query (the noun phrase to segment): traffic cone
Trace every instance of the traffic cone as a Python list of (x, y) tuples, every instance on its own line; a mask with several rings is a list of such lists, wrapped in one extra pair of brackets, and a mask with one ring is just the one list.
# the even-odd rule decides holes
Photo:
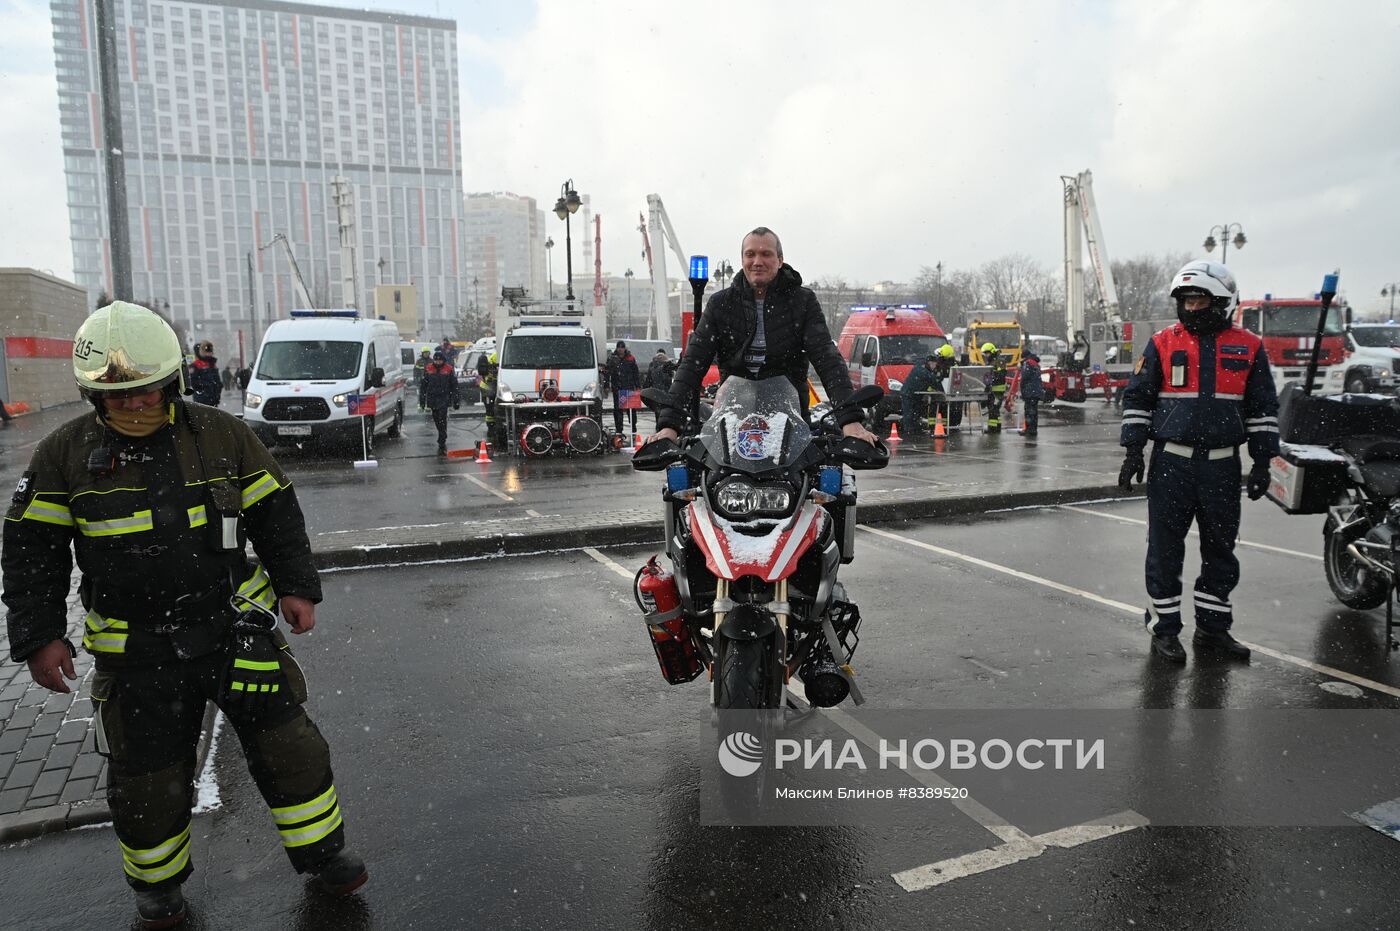
[(947, 434), (942, 414), (941, 412), (937, 414), (934, 433), (934, 438), (945, 438)]
[(486, 441), (482, 440), (479, 444), (478, 456), (475, 461), (478, 463), (488, 464), (492, 462), (492, 461), (488, 454)]
[(890, 443), (897, 443), (903, 441), (899, 434), (897, 423), (892, 423), (887, 441)]
[(642, 448), (642, 438), (640, 432), (634, 432), (634, 442), (633, 451), (634, 453), (638, 451)]

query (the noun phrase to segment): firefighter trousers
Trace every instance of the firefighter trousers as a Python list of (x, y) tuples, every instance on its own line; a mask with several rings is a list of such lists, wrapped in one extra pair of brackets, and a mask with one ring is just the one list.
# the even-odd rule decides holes
[(304, 711), (305, 683), (291, 655), (283, 650), (281, 688), (255, 713), (239, 702), (226, 702), (221, 693), (231, 654), (222, 650), (188, 661), (179, 660), (97, 672), (92, 689), (98, 721), (98, 750), (108, 757), (108, 797), (128, 884), (137, 889), (182, 882), (191, 874), (190, 835), (197, 743), (207, 700), (218, 704), (242, 745), (249, 769), (268, 807), (292, 866), (300, 873), (310, 871), (344, 847), (344, 832), (326, 741)]
[(1237, 454), (1209, 460), (1200, 449), (1192, 459), (1168, 452), (1159, 445), (1154, 451), (1146, 482), (1148, 505), (1148, 543), (1145, 574), (1149, 603), (1144, 620), (1154, 635), (1178, 635), (1182, 628), (1182, 577), (1186, 538), (1194, 519), (1200, 536), (1201, 569), (1193, 590), (1196, 627), (1209, 632), (1229, 631), (1233, 621), (1230, 595), (1241, 575), (1234, 549), (1240, 522), (1241, 464)]

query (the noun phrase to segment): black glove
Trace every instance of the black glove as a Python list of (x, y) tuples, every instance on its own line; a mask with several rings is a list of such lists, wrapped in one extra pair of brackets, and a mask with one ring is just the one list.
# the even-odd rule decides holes
[(1126, 492), (1131, 491), (1134, 480), (1142, 483), (1145, 472), (1145, 461), (1141, 449), (1130, 449), (1126, 451), (1123, 464), (1120, 470), (1118, 481), (1119, 488)]
[[(262, 616), (254, 615), (235, 622), (233, 630), (233, 647), (225, 681), (225, 699), (232, 706), (254, 713), (268, 706), (274, 699), (279, 698), (284, 679), (280, 662), (280, 652), (272, 635), (274, 628), (265, 626)], [(275, 618), (269, 617), (275, 626)]]
[(1268, 463), (1255, 463), (1252, 468), (1247, 481), (1247, 495), (1250, 501), (1261, 499), (1266, 492), (1270, 483), (1270, 472)]

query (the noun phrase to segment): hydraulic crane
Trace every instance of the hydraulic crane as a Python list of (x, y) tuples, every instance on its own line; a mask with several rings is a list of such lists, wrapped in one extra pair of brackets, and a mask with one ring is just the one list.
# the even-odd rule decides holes
[(299, 308), (310, 309), (315, 309), (315, 305), (307, 289), (295, 258), (290, 242), (284, 234), (278, 233), (267, 243), (259, 246), (260, 252), (280, 243), (283, 251), (289, 263), (291, 271), (295, 295), (299, 303)]
[[(1084, 401), (1091, 381), (1095, 376), (1107, 386), (1107, 373), (1088, 377), (1091, 365), (1090, 342), (1086, 333), (1086, 302), (1084, 284), (1083, 241), (1087, 240), (1098, 287), (1097, 309), (1116, 339), (1122, 323), (1116, 287), (1105, 246), (1093, 192), (1091, 171), (1086, 170), (1073, 176), (1061, 176), (1063, 191), (1064, 274), (1066, 293), (1066, 339), (1069, 347), (1050, 374), (1050, 384), (1055, 400)], [(1101, 365), (1113, 360), (1106, 358), (1098, 361)]]
[[(650, 250), (649, 239), (645, 239), (651, 264), (652, 285), (655, 297), (654, 303), (656, 318), (656, 339), (671, 341), (669, 286), (666, 271), (665, 249)], [(648, 229), (668, 243), (676, 255), (683, 269), (688, 267), (688, 257), (680, 246), (671, 222), (659, 195), (649, 194), (647, 198), (649, 213)]]

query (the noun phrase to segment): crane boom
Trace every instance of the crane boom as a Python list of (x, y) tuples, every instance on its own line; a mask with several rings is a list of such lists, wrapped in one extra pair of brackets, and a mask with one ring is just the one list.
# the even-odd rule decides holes
[[(669, 291), (669, 284), (666, 273), (665, 246), (652, 252), (652, 284), (655, 297), (656, 329), (656, 339), (669, 341), (671, 337)], [(682, 268), (686, 268), (688, 259), (679, 242), (659, 195), (649, 194), (647, 198), (650, 216), (648, 226), (652, 233), (658, 236), (674, 250)]]
[(315, 309), (315, 305), (309, 293), (302, 276), (289, 241), (285, 235), (277, 232), (268, 243), (259, 246), (260, 251), (268, 249), (275, 245), (280, 244), (290, 266), (295, 293), (301, 307), (307, 309)]
[(1091, 172), (1086, 170), (1074, 176), (1061, 176), (1064, 201), (1064, 274), (1066, 294), (1066, 334), (1071, 350), (1064, 364), (1067, 369), (1082, 371), (1088, 366), (1089, 343), (1086, 334), (1086, 316), (1082, 243), (1086, 239), (1099, 288), (1099, 310), (1115, 331), (1121, 322), (1116, 286), (1106, 249), (1093, 193)]

